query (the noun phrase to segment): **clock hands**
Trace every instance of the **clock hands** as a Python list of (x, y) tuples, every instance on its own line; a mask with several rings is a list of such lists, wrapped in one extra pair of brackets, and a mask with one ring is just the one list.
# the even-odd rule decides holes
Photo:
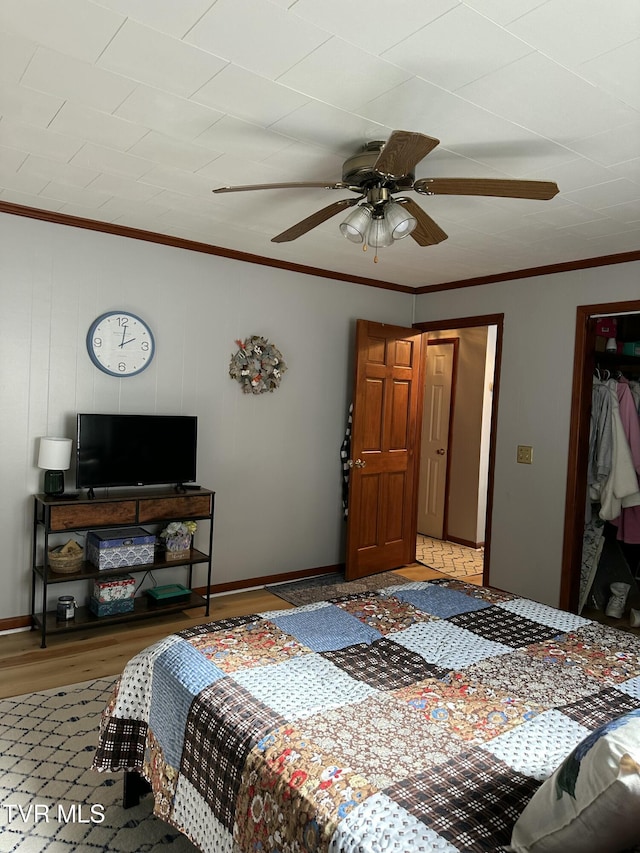
[(127, 331), (127, 326), (125, 325), (123, 329), (122, 339), (119, 345), (117, 345), (121, 348), (122, 348), (127, 344), (132, 342), (136, 340), (136, 337), (125, 340), (125, 338)]

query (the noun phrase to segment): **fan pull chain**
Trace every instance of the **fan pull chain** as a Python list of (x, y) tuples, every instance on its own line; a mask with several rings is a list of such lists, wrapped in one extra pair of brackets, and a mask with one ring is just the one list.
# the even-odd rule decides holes
[[(364, 242), (362, 248), (363, 252), (366, 252), (368, 248), (368, 245)], [(374, 257), (374, 263), (378, 263), (379, 261), (379, 259), (377, 253)]]

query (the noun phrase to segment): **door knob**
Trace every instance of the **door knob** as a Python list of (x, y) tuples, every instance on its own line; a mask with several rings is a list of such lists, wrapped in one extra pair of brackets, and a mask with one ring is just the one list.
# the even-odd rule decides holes
[(445, 450), (444, 448), (440, 448), (436, 451), (438, 455), (443, 455), (445, 454)]
[(351, 468), (355, 467), (358, 468), (364, 468), (367, 463), (359, 458), (355, 460), (349, 459), (347, 462), (348, 467)]

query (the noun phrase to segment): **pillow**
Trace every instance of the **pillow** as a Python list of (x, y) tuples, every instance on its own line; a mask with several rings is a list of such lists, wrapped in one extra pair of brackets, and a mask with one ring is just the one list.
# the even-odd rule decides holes
[(617, 853), (640, 843), (640, 708), (606, 724), (588, 735), (571, 753), (554, 773), (537, 790), (516, 822), (512, 833), (511, 849), (517, 853)]

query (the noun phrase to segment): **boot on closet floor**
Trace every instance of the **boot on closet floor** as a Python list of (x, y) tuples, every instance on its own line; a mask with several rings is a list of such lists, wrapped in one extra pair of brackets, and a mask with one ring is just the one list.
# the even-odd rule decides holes
[(617, 582), (610, 585), (611, 596), (605, 610), (605, 615), (614, 618), (622, 618), (624, 611), (627, 597), (630, 590), (630, 584)]

